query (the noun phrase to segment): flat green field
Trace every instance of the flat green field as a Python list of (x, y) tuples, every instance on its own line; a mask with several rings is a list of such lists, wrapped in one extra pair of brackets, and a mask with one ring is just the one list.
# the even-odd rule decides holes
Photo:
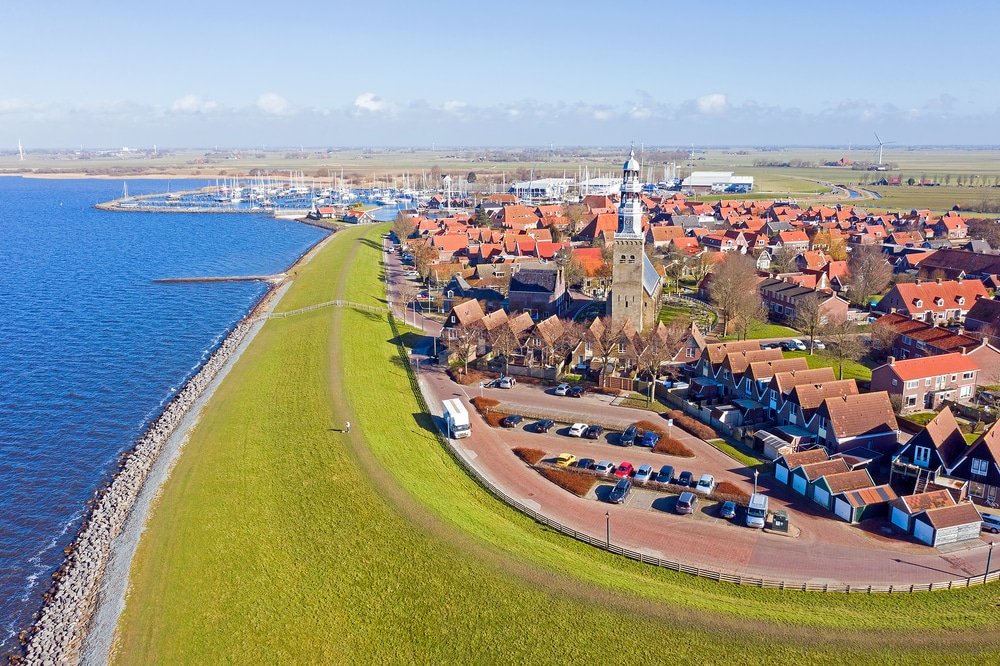
[[(497, 501), (464, 474), (442, 445), (416, 396), (386, 316), (343, 307), (268, 322), (212, 398), (156, 506), (133, 566), (130, 592), (113, 660), (117, 664), (412, 664), (685, 663), (890, 663), (894, 664), (993, 663), (1000, 644), (996, 610), (1000, 601), (999, 586), (917, 595), (823, 595), (739, 587), (666, 571), (617, 557), (552, 532)], [(277, 310), (281, 312), (335, 298), (380, 305), (379, 227), (344, 230), (299, 273)], [(350, 436), (340, 430), (347, 419), (353, 423)]]
[[(837, 360), (819, 351), (810, 356), (808, 352), (794, 351), (784, 353), (784, 358), (805, 357), (810, 369), (825, 367), (832, 367), (835, 374), (839, 379), (840, 365)], [(867, 366), (860, 362), (845, 360), (843, 364), (843, 379), (855, 379), (859, 381), (870, 381), (872, 368)]]

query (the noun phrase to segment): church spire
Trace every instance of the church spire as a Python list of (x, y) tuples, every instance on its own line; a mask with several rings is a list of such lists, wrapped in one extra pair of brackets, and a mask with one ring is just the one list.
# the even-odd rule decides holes
[(630, 149), (629, 157), (623, 168), (623, 176), (620, 190), (621, 198), (619, 208), (618, 227), (614, 238), (630, 239), (642, 238), (642, 225), (640, 168), (634, 156), (634, 143)]

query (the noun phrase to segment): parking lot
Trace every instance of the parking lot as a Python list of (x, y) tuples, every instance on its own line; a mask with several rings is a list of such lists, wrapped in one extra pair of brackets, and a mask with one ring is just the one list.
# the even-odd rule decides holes
[(527, 418), (517, 429), (492, 429), (477, 415), (473, 415), (473, 436), (455, 442), (461, 454), (473, 466), (513, 497), (567, 526), (603, 540), (609, 524), (613, 543), (651, 555), (738, 575), (812, 583), (877, 584), (933, 582), (981, 574), (985, 569), (988, 543), (977, 539), (958, 551), (939, 552), (911, 542), (851, 526), (807, 505), (769, 477), (761, 477), (761, 489), (771, 497), (771, 510), (784, 509), (790, 513), (793, 537), (743, 527), (743, 511), (730, 520), (718, 518), (718, 503), (701, 500), (692, 515), (677, 515), (673, 511), (676, 495), (636, 488), (622, 506), (601, 501), (614, 485), (614, 477), (597, 484), (587, 497), (579, 498), (549, 482), (511, 453), (514, 446), (544, 450), (550, 463), (563, 451), (581, 458), (652, 465), (655, 471), (665, 464), (691, 471), (696, 480), (703, 473), (713, 474), (717, 481), (729, 480), (751, 493), (754, 479), (740, 463), (675, 426), (672, 435), (694, 450), (694, 457), (683, 458), (656, 453), (643, 447), (618, 447), (616, 433), (606, 433), (597, 441), (566, 436), (569, 424), (598, 422), (621, 429), (637, 420), (662, 420), (655, 413), (612, 405), (612, 397), (596, 394), (575, 398), (554, 395), (553, 389), (518, 382), (512, 389), (464, 387), (454, 383), (440, 368), (418, 364), (420, 381), (432, 410), (440, 413), (440, 400), (457, 397), (465, 402), (480, 394), (500, 401), (503, 411), (556, 419), (557, 425), (547, 433), (532, 432), (536, 418)]

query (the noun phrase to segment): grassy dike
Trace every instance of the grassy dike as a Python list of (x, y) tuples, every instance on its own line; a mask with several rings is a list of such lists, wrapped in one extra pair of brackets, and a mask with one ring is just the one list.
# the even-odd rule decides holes
[[(593, 663), (612, 657), (637, 663), (801, 662), (985, 663), (998, 649), (996, 586), (949, 593), (883, 596), (786, 593), (718, 584), (620, 559), (553, 533), (499, 503), (466, 476), (443, 449), (420, 410), (385, 317), (346, 308), (325, 309), (267, 323), (210, 401), (155, 509), (134, 562), (129, 600), (120, 627), (115, 663)], [(377, 227), (343, 231), (301, 271), (277, 309), (283, 311), (334, 298), (377, 304), (382, 298)], [(348, 417), (354, 426), (350, 437), (338, 431)]]

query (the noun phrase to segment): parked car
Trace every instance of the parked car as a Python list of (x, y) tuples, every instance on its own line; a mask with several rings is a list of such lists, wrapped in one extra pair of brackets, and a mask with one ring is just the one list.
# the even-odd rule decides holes
[(689, 471), (682, 471), (680, 475), (677, 478), (676, 484), (683, 487), (689, 487), (693, 478), (693, 474)]
[(804, 342), (798, 339), (792, 339), (782, 344), (783, 348), (787, 351), (807, 351), (807, 347)]
[(573, 386), (570, 390), (567, 395), (571, 397), (577, 398), (581, 398), (585, 391), (584, 387), (580, 386)]
[(592, 469), (595, 465), (595, 460), (588, 458), (582, 458), (584, 459), (579, 459), (576, 465), (578, 469), (583, 469), (588, 470)]
[(812, 350), (826, 350), (826, 345), (821, 340), (817, 339), (812, 341)]
[(660, 438), (659, 434), (653, 431), (648, 431), (643, 434), (641, 445), (647, 447), (651, 448), (655, 447), (658, 442)]
[(513, 428), (517, 426), (524, 420), (524, 416), (517, 414), (513, 414), (505, 417), (501, 422), (501, 426), (505, 428)]
[(634, 467), (630, 462), (624, 461), (618, 465), (615, 470), (615, 475), (622, 477), (630, 477), (634, 472)]
[(572, 437), (582, 437), (587, 430), (589, 425), (582, 423), (576, 423), (571, 426), (567, 434)]
[(988, 513), (981, 513), (982, 523), (982, 529), (991, 533), (996, 534), (1000, 533), (1000, 516)]
[(422, 301), (429, 300), (430, 296), (428, 292), (426, 291), (421, 291), (417, 293), (416, 298), (418, 301)]
[(571, 389), (569, 384), (562, 383), (557, 386), (554, 391), (554, 394), (560, 396), (566, 396)]
[(575, 455), (568, 453), (560, 453), (556, 461), (556, 465), (564, 467), (568, 467), (574, 464), (577, 460)]
[(701, 476), (695, 488), (695, 491), (702, 494), (709, 494), (714, 491), (716, 483), (713, 475), (705, 473)]
[(634, 478), (636, 482), (646, 482), (651, 480), (654, 474), (652, 466), (648, 464), (643, 464), (636, 470)]
[(670, 465), (663, 465), (660, 469), (659, 473), (657, 474), (656, 481), (660, 483), (671, 483), (673, 479), (674, 468)]
[(596, 440), (600, 438), (604, 431), (604, 427), (594, 424), (596, 425), (590, 425), (586, 432), (584, 433), (584, 437), (588, 439), (592, 439)]
[(679, 514), (691, 514), (693, 513), (698, 501), (698, 496), (689, 491), (685, 491), (677, 498), (675, 505), (675, 511)]
[(620, 504), (625, 502), (632, 489), (632, 482), (627, 478), (621, 478), (616, 484), (608, 496), (608, 502), (613, 503)]
[(729, 519), (735, 518), (736, 510), (736, 506), (735, 502), (731, 501), (727, 501), (722, 504), (719, 513), (720, 518)]
[(615, 465), (608, 461), (601, 461), (596, 464), (595, 470), (597, 474), (602, 474), (609, 475), (615, 472)]
[(550, 419), (542, 419), (535, 423), (534, 428), (535, 432), (543, 433), (548, 432), (553, 426), (555, 422)]
[(508, 376), (503, 376), (505, 377), (501, 377), (498, 386), (502, 389), (509, 389), (513, 388), (516, 384), (516, 378)]
[(634, 424), (630, 424), (619, 436), (618, 441), (621, 446), (633, 446), (638, 435), (638, 427)]

